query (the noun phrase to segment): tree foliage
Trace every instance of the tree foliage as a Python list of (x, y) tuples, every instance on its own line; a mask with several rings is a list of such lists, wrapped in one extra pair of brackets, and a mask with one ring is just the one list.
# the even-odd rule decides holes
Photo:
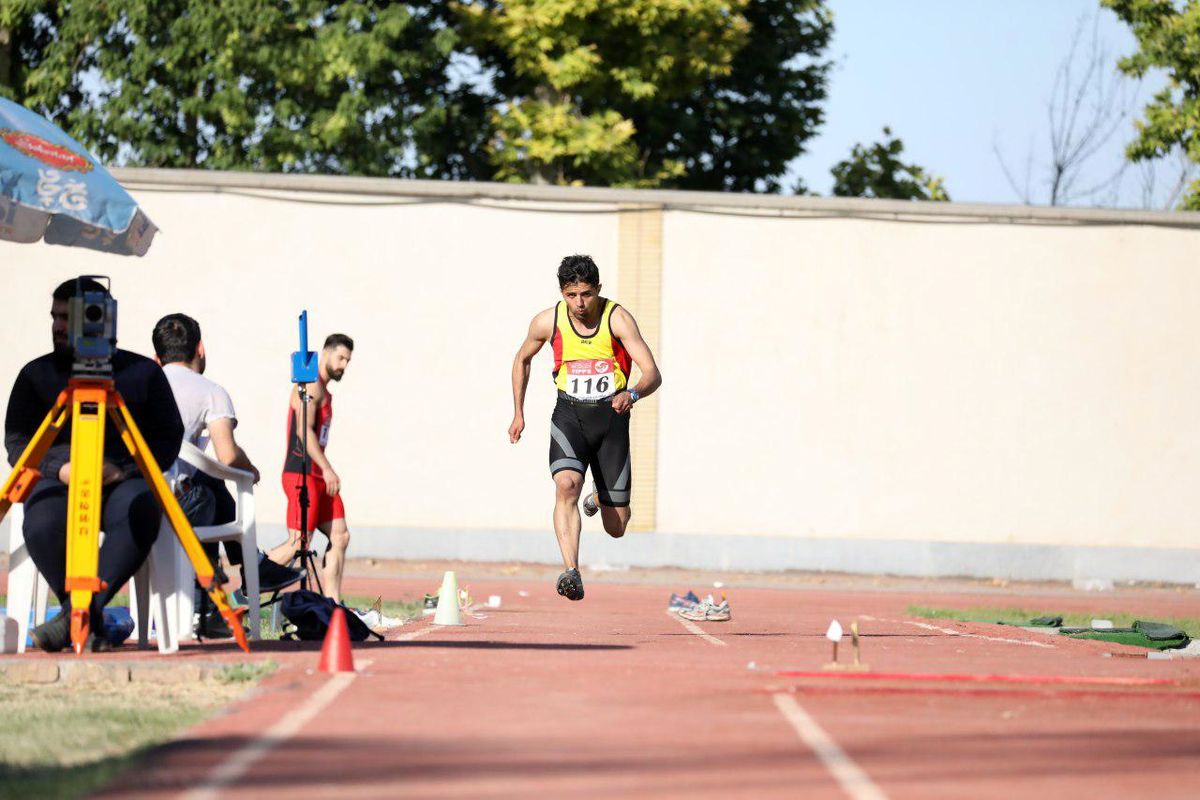
[(821, 122), (829, 65), (820, 60), (833, 30), (825, 0), (227, 0), (0, 0), (0, 92), (49, 116), (105, 159), (130, 165), (643, 186), (770, 192)]
[[(1192, 163), (1200, 163), (1200, 0), (1101, 0), (1131, 28), (1138, 43), (1138, 52), (1119, 61), (1120, 70), (1139, 79), (1151, 70), (1160, 69), (1166, 72), (1167, 84), (1144, 109), (1144, 118), (1136, 123), (1138, 137), (1127, 147), (1127, 156), (1134, 161), (1158, 159), (1166, 156), (1175, 148), (1181, 148)], [(1182, 201), (1183, 208), (1200, 211), (1200, 180), (1194, 180)]]
[(662, 101), (643, 102), (619, 108), (634, 123), (638, 145), (648, 164), (669, 160), (682, 165), (683, 172), (666, 182), (675, 188), (733, 191), (780, 191), (780, 180), (789, 162), (804, 152), (804, 146), (823, 122), (822, 104), (827, 94), (829, 63), (821, 59), (833, 33), (833, 19), (822, 0), (751, 0), (742, 11), (750, 26), (746, 44), (736, 53), (729, 73), (709, 78), (699, 91)]
[(883, 141), (865, 147), (859, 143), (854, 146), (849, 158), (838, 163), (831, 170), (835, 179), (833, 194), (837, 196), (942, 201), (950, 200), (941, 178), (927, 174), (926, 169), (914, 164), (906, 164), (901, 160), (903, 144), (886, 126), (883, 130)]
[(73, 132), (102, 157), (145, 166), (330, 172), (370, 175), (405, 174), (406, 152), (425, 113), (436, 108), (455, 34), (427, 7), (413, 3), (240, 0), (131, 0), (119, 4), (102, 0), (4, 2), (0, 26), (13, 30), (20, 69), (11, 76), (9, 92)]
[(554, 182), (733, 190), (779, 190), (778, 178), (821, 122), (820, 102), (825, 98), (828, 65), (817, 60), (832, 36), (832, 18), (821, 0), (617, 0), (524, 0), (502, 2), (461, 3), (467, 41), (491, 74), (501, 102), (493, 119), (496, 132), (488, 147), (500, 179)]
[(496, 70), (495, 83), (504, 101), (492, 117), (495, 132), (487, 148), (500, 180), (627, 185), (654, 184), (682, 172), (683, 166), (673, 160), (644, 161), (635, 138), (635, 125), (617, 108), (641, 101), (665, 102), (700, 90), (708, 79), (730, 73), (734, 56), (746, 41), (750, 25), (741, 12), (747, 0), (579, 0), (488, 0), (459, 4), (465, 36), (485, 64)]

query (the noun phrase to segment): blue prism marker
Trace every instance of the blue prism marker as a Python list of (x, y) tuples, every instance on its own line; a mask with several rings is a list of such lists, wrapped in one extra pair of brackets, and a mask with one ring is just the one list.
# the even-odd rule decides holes
[(302, 384), (312, 383), (318, 381), (318, 363), (316, 353), (308, 350), (307, 310), (303, 310), (299, 317), (299, 338), (300, 350), (292, 354), (292, 371), (291, 379), (293, 383)]

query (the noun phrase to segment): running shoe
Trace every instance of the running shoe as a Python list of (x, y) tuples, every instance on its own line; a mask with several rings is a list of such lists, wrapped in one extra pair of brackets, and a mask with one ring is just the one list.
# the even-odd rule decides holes
[(196, 623), (194, 629), (197, 639), (222, 640), (233, 638), (233, 633), (224, 618), (216, 608), (205, 613)]
[(668, 606), (668, 611), (677, 612), (683, 609), (689, 608), (693, 608), (701, 602), (699, 597), (689, 590), (686, 595), (681, 596), (674, 593), (671, 595)]
[(591, 517), (598, 513), (599, 509), (597, 501), (597, 491), (595, 483), (593, 482), (592, 490), (584, 499), (582, 505), (582, 510), (586, 516)]
[[(260, 593), (264, 594), (276, 592), (300, 581), (306, 574), (305, 569), (297, 570), (278, 564), (266, 557), (265, 553), (258, 551), (258, 570), (260, 589)], [(241, 569), (242, 587), (246, 585), (244, 565)]]
[(682, 609), (677, 612), (680, 617), (694, 621), (727, 621), (731, 619), (731, 613), (728, 601), (724, 597), (720, 603), (716, 603), (710, 594), (695, 607)]
[(423, 615), (431, 615), (436, 613), (439, 598), (437, 594), (425, 594), (423, 600)]
[(578, 569), (568, 569), (559, 576), (557, 583), (557, 590), (559, 594), (573, 601), (578, 601), (584, 599), (584, 588), (581, 576)]
[(35, 645), (45, 652), (52, 653), (60, 652), (70, 646), (70, 609), (64, 608), (56, 617), (33, 628), (30, 633), (30, 637)]

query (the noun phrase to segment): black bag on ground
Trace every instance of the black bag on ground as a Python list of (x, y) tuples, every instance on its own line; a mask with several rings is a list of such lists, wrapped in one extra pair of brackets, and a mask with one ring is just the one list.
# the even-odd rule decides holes
[[(296, 627), (291, 638), (309, 641), (319, 641), (324, 639), (335, 608), (340, 605), (331, 599), (310, 591), (301, 589), (283, 594), (280, 601), (282, 614)], [(373, 636), (381, 641), (384, 637), (371, 631), (367, 626), (354, 612), (342, 605), (351, 641), (364, 641)]]

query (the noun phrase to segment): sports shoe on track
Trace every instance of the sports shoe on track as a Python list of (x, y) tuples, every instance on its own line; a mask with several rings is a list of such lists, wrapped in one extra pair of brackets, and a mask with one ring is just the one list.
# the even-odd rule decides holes
[(597, 501), (597, 492), (595, 483), (593, 482), (592, 490), (584, 499), (582, 503), (582, 510), (586, 516), (591, 517), (598, 513), (599, 509)]
[(578, 601), (584, 599), (584, 588), (581, 576), (578, 569), (568, 569), (559, 576), (557, 583), (557, 590), (559, 594), (573, 601)]
[(696, 606), (701, 602), (699, 597), (689, 590), (686, 595), (681, 596), (674, 593), (671, 595), (668, 606), (668, 611), (678, 612), (683, 609), (692, 608)]
[(710, 594), (695, 607), (682, 609), (677, 612), (680, 617), (694, 621), (727, 621), (731, 619), (731, 613), (728, 601), (724, 597), (720, 603), (716, 603)]

